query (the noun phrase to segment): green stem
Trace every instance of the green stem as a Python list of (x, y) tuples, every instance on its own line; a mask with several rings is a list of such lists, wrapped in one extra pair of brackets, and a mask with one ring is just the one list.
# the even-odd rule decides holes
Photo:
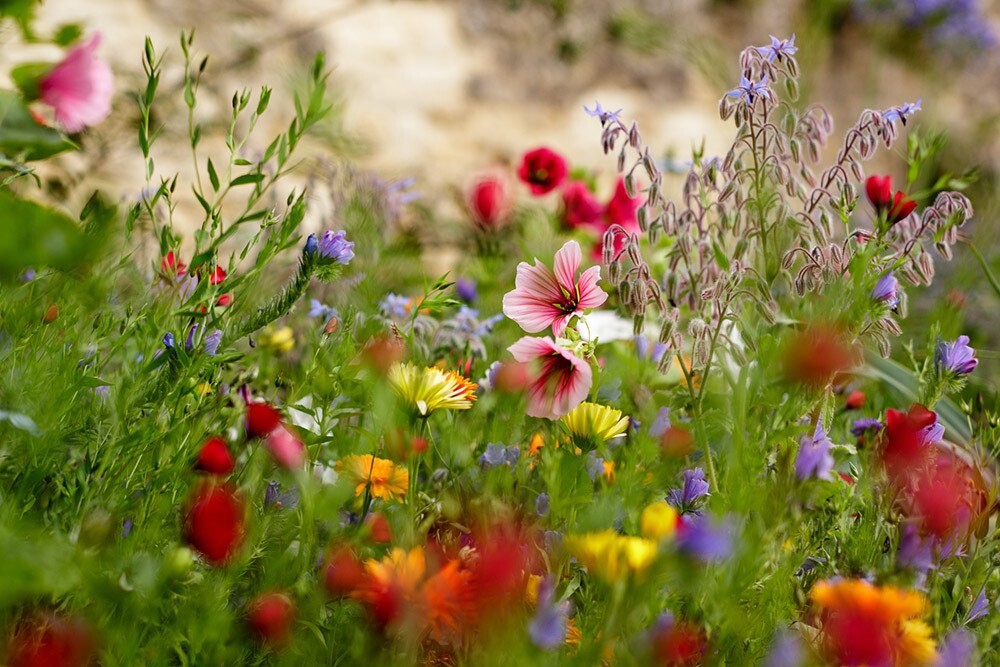
[(316, 265), (315, 254), (309, 255), (303, 254), (300, 259), (298, 271), (292, 282), (277, 296), (251, 316), (247, 318), (236, 328), (237, 332), (235, 338), (241, 338), (252, 333), (286, 314), (304, 293), (309, 284)]

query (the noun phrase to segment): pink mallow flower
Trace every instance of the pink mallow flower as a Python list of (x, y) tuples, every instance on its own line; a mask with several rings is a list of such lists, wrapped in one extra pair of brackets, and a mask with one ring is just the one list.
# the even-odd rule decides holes
[(600, 278), (600, 266), (590, 267), (577, 278), (582, 256), (579, 244), (575, 241), (568, 241), (555, 255), (553, 273), (536, 258), (534, 268), (524, 261), (518, 265), (515, 280), (515, 289), (503, 297), (503, 313), (516, 322), (528, 333), (539, 333), (551, 325), (553, 333), (557, 338), (563, 334), (570, 320), (575, 316), (582, 315), (585, 310), (601, 306), (607, 300), (607, 294), (597, 285)]
[(567, 414), (586, 398), (592, 385), (592, 371), (588, 362), (575, 354), (572, 350), (562, 347), (549, 337), (540, 338), (525, 336), (508, 348), (517, 362), (530, 364), (532, 369), (527, 391), (528, 404), (526, 412), (529, 416), (556, 420)]
[(102, 37), (96, 33), (87, 43), (80, 44), (69, 50), (64, 59), (39, 81), (40, 98), (43, 103), (53, 108), (56, 119), (68, 132), (75, 133), (100, 122), (110, 114), (113, 89), (113, 76), (109, 64), (97, 56), (96, 52)]
[(282, 467), (288, 469), (300, 468), (305, 462), (307, 454), (305, 447), (301, 440), (283, 426), (280, 425), (266, 437), (265, 444), (269, 452), (277, 464)]

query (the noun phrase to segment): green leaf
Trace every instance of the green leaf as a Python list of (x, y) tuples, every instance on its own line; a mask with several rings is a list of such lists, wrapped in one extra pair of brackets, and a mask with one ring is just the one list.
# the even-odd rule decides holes
[(0, 90), (0, 151), (11, 156), (22, 155), (26, 161), (43, 159), (64, 151), (78, 147), (61, 132), (36, 122), (21, 97), (12, 91)]
[(40, 5), (40, 0), (0, 0), (0, 16), (7, 16), (13, 18), (18, 24), (25, 39), (29, 41), (35, 41), (35, 36), (31, 26), (37, 5)]
[(33, 101), (38, 99), (40, 95), (39, 85), (42, 78), (51, 71), (53, 67), (53, 63), (35, 62), (20, 65), (11, 70), (10, 76), (15, 85), (21, 92), (25, 101)]
[(238, 177), (229, 183), (231, 187), (233, 187), (245, 184), (257, 184), (264, 180), (264, 175), (260, 173), (250, 173)]
[(215, 168), (213, 164), (211, 159), (209, 158), (207, 162), (207, 169), (209, 177), (213, 190), (217, 192), (219, 190), (220, 184), (218, 176)]
[(13, 278), (23, 273), (27, 268), (47, 266), (62, 269), (71, 269), (89, 260), (94, 243), (84, 237), (83, 230), (67, 216), (62, 213), (27, 200), (16, 198), (8, 192), (0, 190), (0, 277)]
[(60, 25), (53, 37), (53, 41), (59, 46), (66, 47), (78, 41), (82, 35), (83, 32), (81, 24), (71, 23)]

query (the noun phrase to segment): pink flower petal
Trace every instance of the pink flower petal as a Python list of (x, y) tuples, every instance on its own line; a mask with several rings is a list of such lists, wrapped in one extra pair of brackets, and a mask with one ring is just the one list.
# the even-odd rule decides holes
[(565, 289), (571, 296), (575, 296), (576, 275), (582, 259), (581, 249), (577, 241), (572, 240), (565, 243), (560, 250), (556, 252), (554, 259), (554, 273), (559, 286)]
[(598, 286), (598, 282), (600, 279), (600, 267), (596, 266), (588, 269), (582, 274), (579, 280), (579, 309), (584, 310), (596, 308), (604, 304), (608, 296), (606, 292)]
[(592, 371), (588, 362), (576, 356), (573, 352), (558, 345), (550, 338), (523, 337), (508, 349), (518, 361), (537, 365), (527, 391), (528, 404), (525, 412), (530, 416), (555, 420), (565, 415), (585, 399), (592, 385)]
[(113, 76), (109, 64), (97, 56), (96, 51), (101, 41), (100, 34), (95, 34), (88, 42), (70, 49), (62, 61), (55, 66), (39, 83), (40, 100), (53, 108), (57, 120), (69, 133), (77, 132), (102, 120), (111, 112), (111, 99), (113, 91)]

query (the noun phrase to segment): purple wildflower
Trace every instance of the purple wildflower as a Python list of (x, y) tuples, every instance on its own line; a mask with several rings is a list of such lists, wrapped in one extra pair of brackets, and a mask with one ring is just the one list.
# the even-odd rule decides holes
[(163, 344), (166, 349), (174, 349), (175, 343), (175, 337), (171, 332), (167, 332), (162, 338)]
[(411, 298), (392, 293), (388, 293), (379, 304), (379, 309), (385, 317), (394, 318), (402, 318), (407, 316), (412, 302)]
[(123, 523), (122, 528), (122, 538), (127, 538), (130, 534), (133, 527), (133, 523), (131, 519), (126, 518)]
[(703, 470), (699, 467), (684, 471), (684, 484), (682, 489), (673, 489), (669, 491), (667, 500), (672, 504), (683, 512), (689, 511), (695, 502), (702, 497), (709, 495), (709, 483), (705, 480)]
[(588, 109), (585, 105), (583, 108), (588, 115), (592, 117), (597, 117), (600, 121), (603, 127), (609, 124), (609, 122), (614, 122), (619, 123), (618, 114), (622, 113), (622, 108), (612, 112), (604, 110), (600, 103), (595, 101), (594, 109)]
[(313, 255), (317, 251), (319, 244), (317, 236), (314, 232), (308, 235), (303, 251), (306, 256)]
[(185, 300), (190, 296), (197, 286), (198, 282), (197, 278), (190, 274), (184, 274), (177, 276), (176, 282), (180, 296)]
[(770, 99), (770, 93), (767, 87), (767, 75), (765, 74), (758, 83), (754, 83), (745, 76), (742, 77), (739, 85), (735, 89), (731, 90), (726, 93), (727, 97), (744, 99), (748, 105), (753, 105), (758, 94), (765, 99)]
[(986, 616), (992, 608), (986, 595), (985, 587), (983, 588), (973, 603), (968, 612), (966, 619), (966, 623), (970, 623)]
[(188, 333), (185, 344), (185, 351), (191, 352), (194, 346), (194, 338), (196, 334), (198, 327), (197, 323), (196, 325), (191, 326)]
[(660, 438), (672, 425), (670, 418), (670, 409), (667, 407), (661, 407), (658, 412), (649, 430), (650, 435), (656, 438)]
[(30, 267), (21, 275), (21, 280), (24, 282), (29, 282), (36, 277), (36, 270)]
[(460, 299), (468, 303), (474, 302), (478, 298), (476, 282), (470, 279), (461, 278), (456, 281), (455, 287), (456, 292)]
[(851, 428), (851, 433), (856, 437), (861, 437), (869, 431), (878, 431), (882, 429), (882, 423), (877, 418), (862, 418), (854, 421)]
[(795, 462), (795, 471), (798, 478), (802, 480), (809, 479), (813, 477), (826, 480), (832, 479), (831, 472), (834, 464), (834, 460), (830, 452), (833, 443), (825, 433), (821, 423), (817, 423), (815, 431), (811, 437), (803, 436), (800, 440), (798, 453)]
[(922, 538), (916, 526), (908, 523), (904, 527), (900, 539), (897, 554), (897, 563), (901, 566), (915, 571), (922, 581), (928, 571), (936, 567), (933, 538)]
[(204, 351), (209, 356), (216, 356), (217, 352), (222, 340), (223, 332), (219, 329), (214, 329), (204, 340)]
[(348, 265), (354, 257), (354, 243), (346, 240), (346, 232), (341, 230), (334, 232), (335, 231), (326, 230), (318, 242), (318, 248), (319, 256), (323, 259), (336, 264)]
[(936, 348), (936, 361), (938, 368), (959, 375), (966, 375), (972, 372), (977, 366), (976, 351), (968, 345), (970, 337), (962, 335), (952, 342), (939, 341)]
[(728, 522), (719, 522), (709, 517), (695, 514), (689, 514), (681, 517), (678, 524), (676, 543), (680, 551), (691, 557), (701, 561), (713, 561), (725, 559), (731, 552), (732, 548), (731, 527)]
[(546, 578), (541, 584), (539, 588), (536, 612), (528, 627), (529, 636), (535, 645), (545, 650), (551, 650), (559, 647), (565, 642), (567, 630), (567, 618), (570, 608), (569, 601), (555, 602), (555, 588), (550, 578)]
[(548, 494), (543, 492), (536, 497), (536, 513), (541, 517), (546, 516), (550, 510), (550, 498)]
[(972, 634), (964, 628), (960, 628), (949, 633), (942, 643), (938, 652), (937, 660), (933, 663), (934, 667), (973, 667), (976, 663), (974, 658), (975, 654), (975, 640)]
[(897, 308), (899, 301), (898, 294), (899, 282), (891, 271), (878, 280), (872, 292), (872, 298), (878, 301), (884, 301), (893, 311)]
[(772, 35), (770, 36), (771, 42), (770, 46), (759, 47), (755, 47), (759, 54), (767, 57), (768, 63), (773, 63), (776, 59), (780, 61), (784, 58), (794, 55), (797, 51), (797, 47), (794, 46), (795, 37), (794, 32), (790, 39), (778, 39)]
[(330, 307), (315, 299), (310, 299), (310, 309), (308, 313), (309, 317), (316, 317), (324, 319), (328, 319), (339, 316), (336, 308)]
[(514, 466), (517, 464), (520, 454), (520, 450), (518, 446), (506, 446), (496, 443), (488, 443), (486, 452), (480, 456), (479, 463), (484, 467), (495, 467), (503, 465)]
[(802, 642), (799, 636), (788, 631), (784, 631), (777, 634), (772, 643), (771, 648), (764, 662), (764, 667), (800, 667), (804, 662), (805, 654)]
[(887, 122), (892, 122), (898, 120), (905, 126), (908, 117), (917, 111), (921, 109), (922, 98), (920, 98), (914, 103), (906, 103), (889, 109), (882, 113), (882, 118)]
[(635, 345), (637, 356), (642, 360), (648, 359), (654, 363), (659, 363), (667, 349), (667, 345), (663, 343), (658, 342), (652, 345), (649, 339), (643, 336), (635, 336), (633, 340)]
[(588, 475), (593, 482), (595, 480), (604, 473), (604, 459), (600, 457), (597, 457), (594, 451), (589, 451), (585, 463)]
[(935, 422), (924, 428), (920, 434), (923, 440), (924, 444), (933, 445), (944, 440), (945, 428), (941, 423), (935, 420)]

